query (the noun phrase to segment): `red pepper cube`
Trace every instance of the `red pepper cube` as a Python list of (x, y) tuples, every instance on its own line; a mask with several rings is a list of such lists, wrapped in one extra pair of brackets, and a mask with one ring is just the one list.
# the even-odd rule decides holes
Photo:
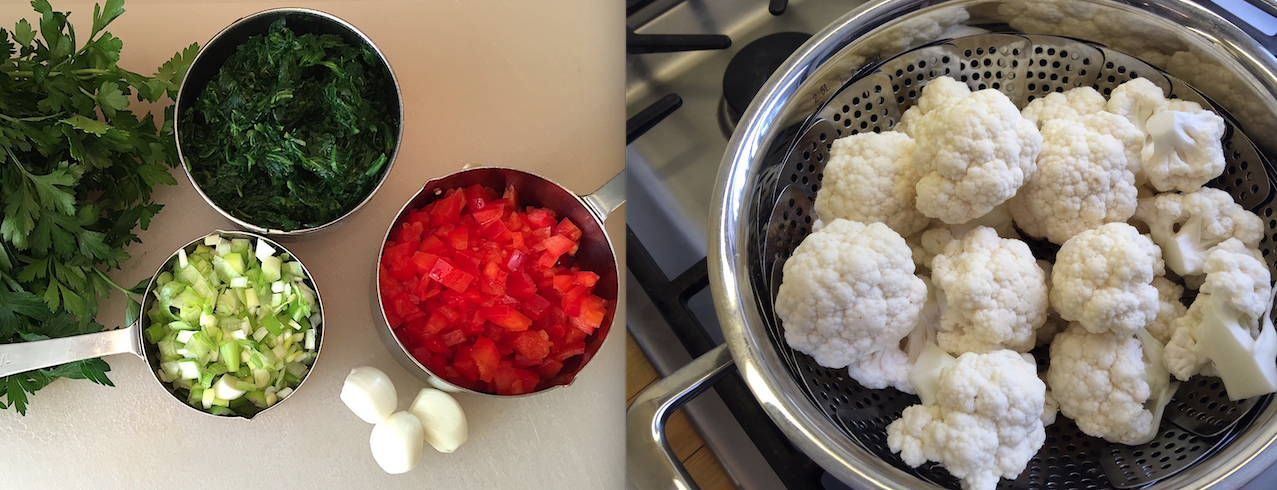
[(507, 279), (506, 288), (507, 294), (517, 298), (525, 298), (529, 295), (536, 294), (538, 289), (536, 284), (530, 275), (526, 273), (520, 272), (521, 273), (510, 274)]
[(583, 286), (575, 286), (564, 295), (562, 304), (564, 314), (569, 317), (580, 316), (584, 298), (590, 294), (589, 290)]
[(543, 247), (545, 251), (552, 254), (557, 258), (559, 256), (572, 250), (576, 243), (565, 237), (559, 235), (555, 235), (547, 238), (538, 245)]
[(582, 232), (570, 219), (566, 217), (554, 227), (554, 234), (563, 236), (575, 242), (581, 238)]
[(562, 274), (553, 276), (553, 289), (561, 295), (566, 293), (576, 285), (575, 275)]
[(511, 344), (515, 353), (526, 358), (539, 361), (549, 355), (552, 344), (548, 339), (548, 333), (526, 330), (513, 336), (511, 340)]
[(437, 237), (432, 235), (423, 239), (417, 248), (420, 251), (437, 255), (444, 255), (450, 253), (450, 249), (448, 247), (442, 240)]
[(522, 312), (535, 320), (543, 317), (550, 305), (549, 301), (537, 294), (532, 294), (524, 298), (522, 304)]
[(404, 222), (399, 229), (398, 240), (400, 242), (419, 242), (424, 228), (422, 222)]
[(480, 336), (476, 340), (470, 350), (470, 354), (479, 370), (479, 379), (485, 382), (492, 382), (494, 376), (500, 362), (500, 356), (494, 342), (486, 337)]
[(423, 325), (423, 329), (422, 333), (424, 337), (434, 337), (449, 326), (448, 320), (437, 310), (431, 312), (428, 319)]
[(448, 243), (453, 249), (460, 250), (464, 250), (468, 248), (469, 242), (469, 231), (467, 227), (463, 226), (453, 229), (448, 235)]
[(460, 213), (464, 205), (464, 197), (463, 192), (453, 189), (446, 192), (444, 197), (434, 202), (431, 211), (431, 225), (436, 227), (447, 223), (456, 223), (459, 219)]
[(531, 324), (532, 320), (515, 309), (504, 305), (485, 308), (482, 311), (485, 317), (490, 321), (509, 331), (526, 331)]
[(419, 309), (416, 305), (412, 303), (406, 293), (402, 293), (392, 299), (392, 306), (397, 316), (405, 323), (421, 320), (425, 318), (425, 313)]
[(524, 252), (516, 249), (510, 253), (510, 255), (504, 265), (506, 270), (512, 272), (520, 271), (522, 269), (525, 258)]
[(582, 300), (581, 309), (581, 313), (578, 317), (582, 323), (590, 328), (590, 333), (600, 326), (607, 312), (607, 301), (594, 295), (589, 295)]
[(454, 264), (474, 275), (478, 275), (479, 273), (482, 259), (479, 255), (469, 250), (457, 250), (453, 255)]
[(511, 184), (507, 185), (500, 199), (507, 207), (507, 210), (512, 212), (517, 211), (518, 205), (518, 194), (516, 188)]
[(471, 212), (484, 208), (495, 194), (480, 185), (476, 184), (466, 188), (464, 192), (467, 209)]
[[(437, 354), (449, 354), (451, 351), (450, 347), (443, 342), (439, 336), (428, 338), (422, 343), (426, 348)], [(441, 370), (431, 368), (438, 374)], [(443, 359), (443, 356), (435, 356), (439, 359)]]
[(552, 211), (544, 208), (532, 208), (527, 211), (526, 215), (527, 221), (531, 224), (533, 228), (548, 228), (556, 225), (556, 217)]
[(557, 361), (562, 362), (572, 357), (584, 354), (585, 348), (584, 342), (574, 342), (566, 344), (559, 352), (554, 354), (552, 358)]
[(493, 384), (496, 392), (502, 395), (519, 395), (529, 393), (536, 389), (536, 385), (540, 382), (540, 378), (537, 374), (527, 370), (510, 367), (503, 367), (497, 371)]
[(511, 234), (504, 222), (497, 220), (492, 221), (481, 225), (478, 230), (479, 235), (492, 242), (503, 243), (510, 240)]
[(378, 284), (382, 299), (387, 299), (395, 296), (404, 291), (400, 282), (392, 277), (389, 270), (384, 265), (380, 265), (378, 272)]
[(467, 337), (460, 329), (451, 329), (440, 334), (438, 338), (446, 346), (450, 347), (464, 343), (466, 341)]
[(544, 379), (550, 379), (557, 375), (561, 370), (563, 366), (562, 362), (551, 359), (545, 359), (540, 366), (532, 368), (534, 372), (540, 375)]
[(439, 256), (434, 254), (417, 251), (412, 256), (411, 261), (415, 266), (418, 273), (424, 276), (428, 276), (429, 272), (434, 268)]
[(484, 208), (471, 212), (476, 223), (482, 226), (496, 222), (500, 223), (505, 214), (505, 204), (501, 202), (489, 204)]
[(599, 277), (596, 273), (588, 271), (582, 271), (574, 273), (574, 282), (575, 284), (591, 288), (597, 284)]
[[(453, 367), (457, 370), (460, 378), (472, 382), (480, 381), (480, 372), (477, 363), (471, 353), (472, 349), (471, 346), (463, 345), (457, 348), (453, 363)], [(455, 382), (450, 377), (449, 381)]]

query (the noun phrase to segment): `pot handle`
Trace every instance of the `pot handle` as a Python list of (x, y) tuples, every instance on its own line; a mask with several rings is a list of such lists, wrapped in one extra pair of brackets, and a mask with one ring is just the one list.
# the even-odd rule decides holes
[(127, 352), (140, 355), (141, 348), (139, 331), (140, 322), (136, 322), (126, 328), (46, 340), (0, 345), (0, 377), (3, 377), (80, 360)]
[(582, 197), (588, 209), (598, 218), (601, 224), (616, 209), (626, 201), (626, 171), (622, 170), (605, 184), (592, 193)]
[(735, 362), (725, 344), (717, 347), (649, 387), (641, 393), (627, 411), (626, 419), (627, 473), (627, 489), (648, 490), (675, 488), (693, 490), (698, 488), (669, 445), (665, 433), (665, 425), (669, 416), (677, 409), (712, 386), (714, 382), (730, 371)]

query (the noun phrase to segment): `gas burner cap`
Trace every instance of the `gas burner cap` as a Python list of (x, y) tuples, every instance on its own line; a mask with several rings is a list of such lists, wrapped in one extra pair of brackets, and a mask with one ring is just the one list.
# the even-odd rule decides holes
[(727, 116), (734, 126), (749, 104), (773, 72), (795, 51), (810, 38), (809, 34), (794, 32), (782, 32), (765, 36), (747, 44), (730, 61), (723, 76), (723, 91)]

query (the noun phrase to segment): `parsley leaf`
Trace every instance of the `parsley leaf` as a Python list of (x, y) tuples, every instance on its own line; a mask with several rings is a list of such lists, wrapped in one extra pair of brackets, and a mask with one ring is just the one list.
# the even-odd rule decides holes
[(210, 199), (234, 216), (259, 226), (283, 230), (316, 227), (344, 215), (366, 197), (378, 183), (396, 143), (398, 123), (389, 101), (393, 89), (390, 74), (369, 47), (352, 47), (337, 35), (295, 34), (282, 18), (272, 24), (267, 35), (250, 37), (231, 55), (182, 117), (182, 141), (191, 145), (183, 151), (193, 178)]
[[(129, 257), (123, 246), (139, 241), (134, 229), (145, 228), (162, 206), (151, 201), (152, 186), (176, 184), (169, 170), (178, 162), (172, 131), (172, 104), (167, 104), (159, 115), (137, 115), (129, 110), (131, 94), (154, 103), (167, 94), (171, 96), (198, 48), (192, 45), (164, 64), (154, 77), (146, 77), (117, 67), (123, 41), (104, 30), (124, 12), (122, 0), (108, 0), (94, 9), (90, 36), (80, 45), (67, 13), (55, 11), (47, 0), (35, 0), (30, 3), (39, 16), (36, 28), (27, 20), (16, 22), (7, 59), (0, 69), (0, 343), (33, 341), (101, 331), (104, 327), (95, 320), (99, 298), (108, 296), (113, 286), (128, 294), (140, 294), (139, 290), (123, 290), (104, 274)], [(97, 358), (0, 378), (0, 409), (11, 407), (25, 415), (30, 395), (59, 378), (85, 379), (109, 386), (108, 364)]]

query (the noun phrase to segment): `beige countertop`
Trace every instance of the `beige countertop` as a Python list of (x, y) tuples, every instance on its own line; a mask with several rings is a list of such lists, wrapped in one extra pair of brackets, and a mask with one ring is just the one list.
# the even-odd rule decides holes
[[(454, 454), (440, 454), (427, 447), (420, 465), (410, 473), (394, 476), (383, 473), (370, 456), (368, 438), (372, 427), (351, 414), (337, 398), (347, 371), (366, 364), (388, 372), (398, 389), (402, 409), (423, 385), (391, 359), (375, 334), (372, 284), (380, 241), (398, 209), (427, 180), (473, 164), (512, 166), (545, 175), (579, 193), (589, 193), (623, 169), (623, 16), (619, 2), (372, 1), (226, 2), (130, 0), (110, 31), (126, 43), (120, 66), (148, 74), (183, 46), (205, 41), (236, 18), (274, 6), (305, 6), (333, 13), (365, 31), (386, 54), (401, 84), (405, 109), (404, 140), (391, 176), (372, 201), (336, 232), (314, 240), (286, 243), (310, 268), (326, 305), (325, 346), (306, 385), (283, 405), (251, 421), (213, 418), (183, 407), (157, 386), (143, 361), (129, 354), (108, 357), (114, 388), (61, 379), (34, 395), (26, 417), (0, 410), (0, 488), (581, 488), (621, 488), (624, 476), (624, 322), (617, 321), (599, 354), (572, 386), (528, 398), (500, 400), (458, 395), (470, 421), (470, 440)], [(110, 276), (129, 286), (153, 272), (175, 247), (215, 229), (232, 225), (201, 201), (179, 169), (173, 171), (180, 185), (156, 189), (155, 200), (167, 206), (128, 251), (133, 257)], [(55, 9), (73, 11), (72, 22), (87, 33), (91, 2), (54, 0)], [(118, 293), (104, 303), (97, 320), (110, 327), (123, 323), (123, 300)], [(623, 264), (625, 207), (610, 217), (607, 228)], [(0, 26), (36, 16), (25, 5), (0, 5)], [(623, 298), (615, 318), (625, 317)]]

